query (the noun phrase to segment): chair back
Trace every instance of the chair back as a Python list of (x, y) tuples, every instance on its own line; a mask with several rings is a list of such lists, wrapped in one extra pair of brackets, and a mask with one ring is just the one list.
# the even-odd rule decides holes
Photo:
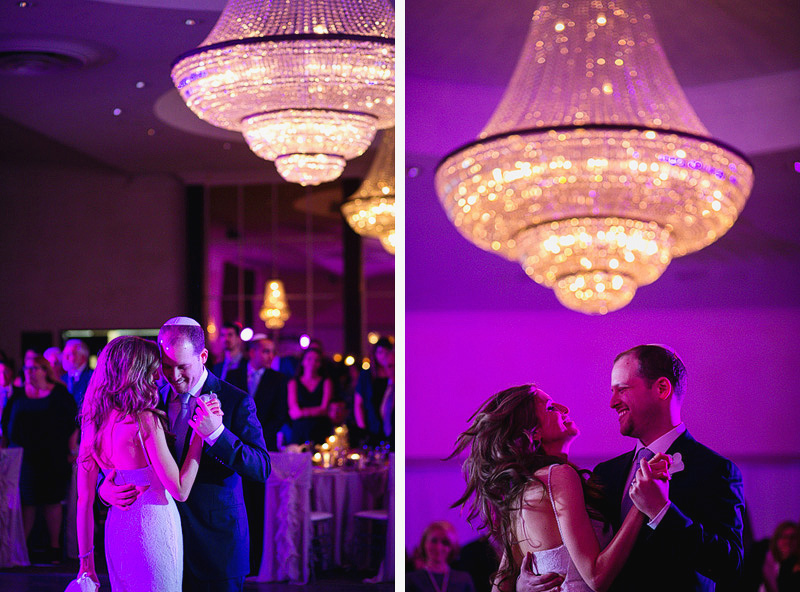
[(296, 584), (304, 584), (309, 581), (310, 573), (309, 553), (312, 534), (310, 516), (310, 496), (312, 477), (312, 453), (270, 452), (270, 458), (272, 470), (266, 484), (264, 534), (262, 561), (256, 581), (289, 581)]

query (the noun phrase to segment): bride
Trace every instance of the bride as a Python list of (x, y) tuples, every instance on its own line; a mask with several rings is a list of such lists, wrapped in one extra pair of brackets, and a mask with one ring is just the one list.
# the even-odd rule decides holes
[[(503, 557), (494, 581), (493, 592), (512, 592), (523, 561), (537, 573), (559, 572), (564, 578), (560, 591), (569, 592), (604, 591), (608, 589), (632, 550), (646, 516), (633, 507), (627, 515), (618, 533), (603, 547), (609, 536), (605, 534), (601, 517), (596, 508), (600, 493), (598, 486), (591, 481), (589, 471), (579, 469), (568, 461), (568, 450), (579, 432), (566, 407), (557, 403), (533, 384), (506, 389), (491, 398), (471, 417), (472, 424), (458, 439), (452, 457), (470, 447), (464, 467), (467, 484), (465, 493), (454, 505), (466, 504), (474, 495), (468, 519), (479, 518), (503, 548)], [(637, 472), (637, 479), (669, 479), (667, 456), (658, 455)]]
[[(193, 432), (182, 467), (178, 467), (167, 445), (166, 414), (156, 408), (159, 401), (156, 384), (160, 367), (159, 352), (155, 343), (134, 336), (123, 336), (112, 340), (102, 351), (82, 404), (80, 419), (82, 436), (78, 460), (78, 506), (77, 523), (80, 564), (79, 574), (87, 573), (95, 582), (99, 582), (94, 563), (94, 532), (93, 505), (99, 469), (117, 484), (135, 484), (142, 495), (126, 509), (110, 508), (105, 528), (105, 548), (112, 591), (158, 590), (162, 592), (180, 592), (182, 584), (183, 546), (180, 519), (174, 499), (185, 501), (197, 475), (203, 439)], [(195, 414), (200, 418), (219, 411), (217, 402), (207, 404), (198, 400)]]

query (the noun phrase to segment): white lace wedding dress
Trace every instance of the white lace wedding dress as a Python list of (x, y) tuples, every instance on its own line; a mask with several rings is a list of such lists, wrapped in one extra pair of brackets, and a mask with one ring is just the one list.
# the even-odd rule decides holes
[(141, 469), (117, 470), (115, 484), (133, 484), (141, 486), (150, 485), (126, 511), (110, 507), (105, 527), (105, 549), (112, 592), (182, 592), (183, 546), (180, 518), (175, 502), (159, 479), (151, 464)]
[[(563, 544), (559, 546), (545, 550), (533, 552), (533, 565), (534, 573), (541, 574), (552, 572), (564, 574), (565, 578), (560, 588), (560, 592), (592, 592), (590, 587), (585, 583), (570, 556), (566, 546)], [(600, 544), (601, 549), (605, 547), (611, 539), (611, 534), (601, 521), (591, 520), (593, 528)], [(548, 470), (547, 493), (552, 505), (553, 500), (550, 488), (550, 472), (555, 465), (551, 465)], [(560, 533), (562, 529), (556, 513), (553, 507)]]

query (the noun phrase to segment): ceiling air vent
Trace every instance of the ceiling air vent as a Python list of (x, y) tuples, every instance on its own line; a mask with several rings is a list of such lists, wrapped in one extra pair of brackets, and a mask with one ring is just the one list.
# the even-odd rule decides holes
[(0, 41), (0, 74), (33, 75), (47, 74), (53, 72), (78, 69), (92, 66), (108, 60), (108, 52), (88, 45), (82, 42), (46, 39), (20, 39), (8, 38)]

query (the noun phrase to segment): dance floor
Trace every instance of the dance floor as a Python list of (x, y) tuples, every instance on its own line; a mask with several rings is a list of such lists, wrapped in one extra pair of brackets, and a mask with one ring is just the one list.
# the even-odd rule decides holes
[[(0, 570), (0, 590), (19, 592), (63, 592), (69, 582), (77, 575), (78, 561), (68, 562), (58, 566), (38, 566), (4, 569)], [(245, 592), (342, 592), (346, 591), (361, 592), (391, 592), (394, 588), (394, 583), (368, 584), (362, 583), (363, 578), (374, 574), (330, 571), (319, 574), (316, 580), (304, 586), (293, 585), (285, 583), (264, 583), (246, 582), (244, 588)], [(111, 590), (106, 575), (101, 573), (101, 592)]]

